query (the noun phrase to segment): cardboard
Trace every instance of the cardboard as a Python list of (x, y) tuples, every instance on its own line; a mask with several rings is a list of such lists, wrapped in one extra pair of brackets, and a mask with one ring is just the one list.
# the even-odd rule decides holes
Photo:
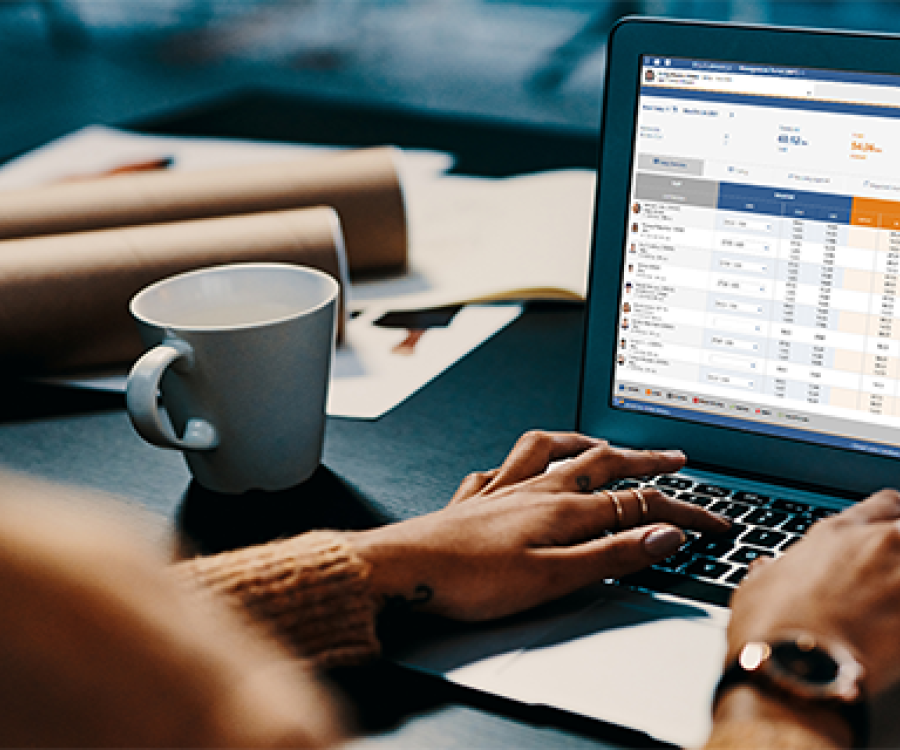
[(328, 207), (283, 211), (0, 241), (0, 364), (6, 372), (37, 373), (63, 372), (133, 362), (143, 350), (127, 305), (133, 295), (150, 283), (187, 270), (234, 262), (288, 262), (312, 266), (332, 274), (341, 284), (342, 301), (338, 330), (339, 339), (343, 336), (347, 279), (344, 241), (336, 212)]
[(398, 153), (394, 147), (378, 147), (313, 158), (289, 158), (277, 163), (193, 171), (149, 171), (5, 192), (0, 203), (0, 239), (20, 238), (193, 219), (226, 216), (323, 205), (335, 208), (341, 220), (350, 273), (393, 272), (405, 270), (407, 259), (407, 223), (398, 169)]

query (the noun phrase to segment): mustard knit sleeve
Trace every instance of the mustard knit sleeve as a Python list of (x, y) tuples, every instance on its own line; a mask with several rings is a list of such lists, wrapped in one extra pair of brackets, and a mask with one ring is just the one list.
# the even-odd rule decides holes
[(322, 667), (357, 664), (375, 656), (381, 651), (376, 632), (376, 606), (368, 591), (369, 565), (354, 552), (346, 537), (338, 532), (318, 531), (261, 545), (175, 563), (172, 570), (184, 585), (221, 596), (249, 614), (281, 641)]

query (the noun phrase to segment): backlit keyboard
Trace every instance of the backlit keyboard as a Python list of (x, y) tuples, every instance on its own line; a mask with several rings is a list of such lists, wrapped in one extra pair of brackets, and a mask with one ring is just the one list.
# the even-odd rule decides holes
[(745, 576), (750, 563), (760, 557), (778, 557), (803, 536), (816, 521), (839, 512), (833, 508), (730, 488), (679, 475), (664, 475), (644, 481), (623, 480), (610, 484), (606, 489), (624, 489), (655, 486), (670, 496), (705, 508), (732, 520), (732, 528), (723, 534), (703, 535), (687, 530), (688, 540), (679, 551), (646, 571), (625, 577), (622, 582), (635, 587), (668, 592), (726, 606), (733, 591)]

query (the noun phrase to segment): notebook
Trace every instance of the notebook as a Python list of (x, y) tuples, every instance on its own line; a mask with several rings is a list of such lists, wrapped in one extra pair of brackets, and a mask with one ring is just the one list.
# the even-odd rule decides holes
[(690, 461), (679, 476), (640, 479), (736, 519), (729, 539), (694, 538), (672, 558), (639, 574), (589, 590), (556, 609), (414, 651), (403, 660), (463, 684), (530, 704), (545, 705), (627, 727), (676, 745), (699, 745), (708, 734), (710, 698), (723, 661), (729, 597), (754, 557), (782, 555), (812, 524), (882, 487), (900, 483), (900, 306), (897, 300), (900, 250), (900, 40), (887, 36), (638, 18), (621, 21), (609, 40), (578, 429), (633, 448), (683, 448)]

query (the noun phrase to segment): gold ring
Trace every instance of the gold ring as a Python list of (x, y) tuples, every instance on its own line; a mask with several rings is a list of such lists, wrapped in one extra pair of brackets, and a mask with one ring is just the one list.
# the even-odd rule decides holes
[(625, 525), (624, 512), (620, 501), (610, 490), (605, 490), (601, 493), (610, 499), (614, 507), (617, 521), (617, 528), (624, 529)]
[(649, 511), (647, 503), (643, 493), (640, 488), (631, 488), (631, 491), (640, 502), (641, 512), (641, 523), (643, 524), (649, 515)]

